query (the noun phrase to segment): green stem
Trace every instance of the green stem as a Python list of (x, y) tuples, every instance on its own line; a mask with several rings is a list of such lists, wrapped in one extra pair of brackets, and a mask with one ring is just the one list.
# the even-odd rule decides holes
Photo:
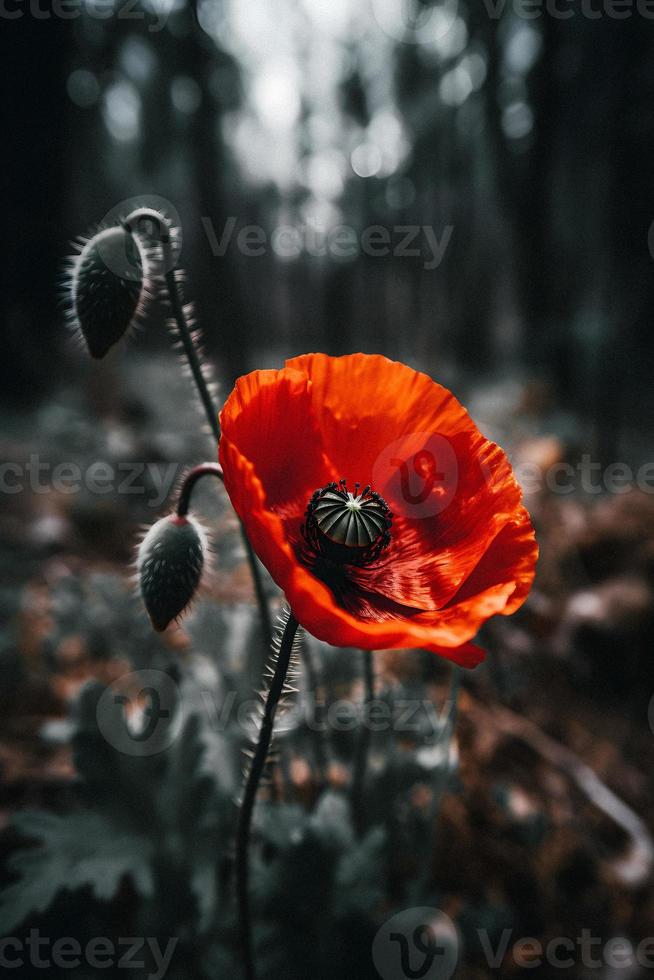
[(454, 664), (452, 670), (449, 693), (446, 704), (447, 714), (443, 732), (439, 739), (447, 747), (447, 757), (444, 763), (444, 774), (441, 782), (433, 788), (433, 797), (429, 815), (428, 832), (428, 842), (426, 860), (423, 866), (423, 873), (418, 883), (418, 893), (415, 901), (420, 900), (420, 896), (426, 891), (432, 872), (437, 843), (437, 824), (442, 800), (446, 790), (449, 779), (449, 759), (451, 742), (456, 726), (458, 714), (458, 698), (463, 670), (458, 665)]
[[(208, 424), (216, 442), (220, 439), (219, 415), (204, 374), (193, 336), (187, 321), (176, 274), (170, 224), (164, 216), (149, 208), (140, 208), (131, 213), (122, 224), (132, 234), (139, 233), (139, 226), (150, 222), (156, 226), (162, 249), (161, 262), (171, 310), (191, 373), (207, 418)], [(243, 542), (251, 574), (257, 600), (265, 642), (270, 643), (272, 636), (272, 627), (269, 608), (257, 559), (241, 521), (239, 522)]]
[(176, 512), (179, 517), (185, 517), (188, 513), (191, 500), (192, 492), (197, 482), (204, 476), (210, 475), (215, 477), (224, 482), (222, 469), (219, 464), (209, 463), (204, 463), (192, 468), (185, 476), (180, 491), (176, 508)]
[(220, 438), (220, 427), (217, 407), (213, 403), (208, 384), (202, 370), (201, 364), (191, 331), (188, 325), (174, 268), (165, 274), (165, 281), (169, 296), (171, 309), (188, 363), (213, 436), (217, 444)]
[(303, 644), (301, 654), (307, 677), (307, 688), (313, 698), (313, 715), (311, 727), (311, 734), (313, 745), (313, 751), (316, 770), (316, 779), (318, 790), (321, 792), (326, 784), (329, 765), (328, 757), (323, 736), (324, 732), (324, 704), (319, 704), (320, 689), (318, 677), (315, 667), (311, 650), (307, 644)]
[(368, 650), (361, 650), (363, 670), (364, 693), (362, 727), (359, 732), (353, 765), (353, 773), (351, 797), (353, 816), (357, 831), (360, 835), (364, 828), (364, 819), (363, 806), (365, 795), (365, 784), (371, 733), (369, 725), (368, 708), (374, 698), (374, 674), (373, 653)]
[(249, 869), (248, 852), (251, 834), (252, 817), (258, 789), (268, 756), (273, 732), (275, 715), (283, 689), (293, 649), (293, 642), (299, 624), (290, 612), (282, 637), (273, 677), (264, 707), (263, 716), (257, 744), (251, 762), (239, 816), (236, 841), (236, 883), (240, 936), (246, 980), (256, 980), (252, 937), (249, 892)]

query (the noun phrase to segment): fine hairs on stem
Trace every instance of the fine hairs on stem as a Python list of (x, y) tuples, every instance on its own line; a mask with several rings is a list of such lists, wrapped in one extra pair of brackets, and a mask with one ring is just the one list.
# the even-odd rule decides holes
[[(181, 295), (173, 248), (173, 237), (170, 223), (161, 213), (149, 208), (138, 208), (123, 221), (123, 227), (135, 237), (149, 224), (154, 226), (161, 249), (160, 262), (171, 311), (185, 356), (187, 361), (211, 431), (217, 444), (220, 438), (220, 430), (218, 409), (214, 402), (209, 385), (202, 369), (202, 365)], [(268, 603), (256, 557), (241, 522), (241, 534), (250, 569), (261, 619), (261, 623), (265, 642), (269, 643), (272, 636), (272, 628)]]
[(176, 511), (178, 517), (184, 517), (188, 514), (193, 490), (198, 481), (205, 476), (214, 476), (222, 482), (224, 481), (222, 467), (217, 463), (204, 463), (194, 467), (185, 475), (179, 494)]
[(296, 651), (296, 635), (299, 624), (290, 611), (280, 638), (273, 646), (274, 656), (269, 690), (265, 698), (257, 743), (252, 755), (239, 816), (236, 841), (236, 886), (241, 946), (246, 980), (256, 980), (252, 934), (249, 894), (249, 860), (248, 855), (254, 806), (259, 786), (269, 755), (276, 712), (282, 696), (287, 691), (286, 682), (289, 667)]

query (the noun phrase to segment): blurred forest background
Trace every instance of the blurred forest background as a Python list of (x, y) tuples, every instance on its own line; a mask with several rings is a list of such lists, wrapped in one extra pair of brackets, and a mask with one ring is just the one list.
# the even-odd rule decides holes
[[(312, 0), (251, 4), (154, 0), (130, 12), (89, 0), (76, 19), (21, 17), (4, 24), (2, 58), (11, 87), (3, 106), (12, 162), (3, 173), (7, 238), (0, 299), (5, 327), (5, 390), (32, 402), (52, 372), (51, 354), (64, 346), (53, 311), (58, 264), (71, 239), (85, 232), (119, 202), (135, 194), (156, 193), (169, 200), (182, 218), (184, 264), (191, 270), (199, 315), (226, 380), (287, 350), (318, 348), (332, 352), (364, 348), (473, 374), (526, 368), (592, 424), (598, 443), (610, 456), (628, 428), (643, 429), (651, 412), (652, 262), (648, 240), (654, 207), (650, 161), (654, 135), (653, 32), (651, 22), (638, 15), (590, 20), (571, 4), (571, 19), (521, 17), (519, 4), (401, 4), (390, 1)], [(447, 226), (454, 228), (442, 265), (424, 270), (424, 258), (365, 256), (338, 263), (303, 254), (295, 261), (280, 262), (270, 248), (259, 258), (243, 256), (233, 243), (222, 258), (213, 256), (202, 219), (208, 219), (218, 237), (230, 217), (272, 231), (278, 225), (354, 226), (430, 225), (439, 237)]]
[[(370, 0), (143, 0), (137, 5), (84, 0), (64, 17), (44, 1), (2, 13), (4, 254), (0, 268), (2, 461), (138, 463), (181, 467), (215, 455), (163, 329), (152, 322), (98, 365), (74, 348), (67, 333), (57, 284), (70, 243), (128, 198), (157, 194), (179, 216), (188, 289), (223, 396), (237, 375), (304, 351), (379, 351), (423, 369), (456, 391), (484, 430), (521, 461), (542, 469), (590, 455), (601, 467), (620, 461), (635, 469), (651, 460), (654, 275), (654, 21), (640, 15), (590, 18), (571, 2), (572, 17), (523, 17), (519, 4)], [(463, 679), (457, 740), (451, 746), (432, 731), (372, 739), (367, 800), (361, 814), (346, 805), (357, 733), (327, 737), (322, 749), (300, 721), (285, 734), (270, 807), (261, 807), (256, 899), (262, 978), (372, 979), (371, 943), (380, 924), (398, 909), (431, 904), (450, 915), (460, 933), (460, 979), (520, 974), (510, 954), (496, 969), (488, 964), (476, 930), (547, 939), (590, 929), (605, 942), (622, 935), (636, 944), (653, 931), (654, 738), (647, 714), (654, 687), (654, 498), (651, 492), (555, 494), (546, 488), (528, 495), (542, 550), (536, 588), (519, 616), (486, 627), (489, 663)], [(37, 927), (50, 936), (179, 936), (169, 978), (238, 976), (229, 865), (244, 732), (235, 723), (219, 732), (202, 709), (202, 692), (248, 698), (262, 667), (249, 583), (229, 508), (212, 487), (201, 498), (219, 552), (206, 599), (181, 630), (154, 637), (131, 591), (129, 564), (138, 527), (165, 511), (148, 469), (130, 494), (25, 488), (0, 501), (0, 754), (6, 929), (18, 937)], [(161, 756), (132, 759), (98, 733), (95, 707), (104, 686), (130, 670), (153, 667), (176, 679), (190, 707), (185, 730)], [(335, 230), (341, 224), (361, 235), (379, 225), (397, 246), (405, 226), (429, 227), (445, 248), (437, 265), (423, 233), (412, 244), (421, 254), (278, 254), (269, 244), (275, 228)], [(384, 697), (447, 698), (449, 670), (433, 658), (417, 653), (376, 656), (377, 690)], [(361, 659), (308, 641), (301, 686), (330, 700), (361, 697)], [(642, 967), (589, 969), (577, 961), (571, 969), (537, 967), (531, 976), (640, 978)], [(248, 255), (236, 244), (239, 230), (253, 224), (268, 236), (262, 255)], [(233, 234), (222, 256), (214, 246), (230, 226)], [(81, 966), (79, 978), (114, 975)], [(149, 971), (124, 968), (116, 976), (140, 978)]]

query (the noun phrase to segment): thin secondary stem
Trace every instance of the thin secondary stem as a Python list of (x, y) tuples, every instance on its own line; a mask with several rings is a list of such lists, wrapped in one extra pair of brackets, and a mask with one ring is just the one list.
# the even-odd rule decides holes
[(324, 700), (320, 701), (321, 693), (318, 675), (315, 667), (311, 649), (308, 644), (303, 644), (301, 654), (306, 673), (308, 691), (313, 699), (314, 722), (311, 726), (311, 733), (316, 771), (317, 790), (322, 791), (326, 783), (329, 763), (324, 736)]
[(257, 562), (257, 558), (243, 526), (239, 519), (243, 543), (250, 570), (258, 606), (260, 613), (261, 625), (263, 632), (265, 642), (269, 645), (272, 635), (272, 625), (267, 597), (264, 589), (263, 582)]
[[(171, 228), (166, 218), (152, 209), (141, 208), (134, 211), (122, 224), (132, 234), (139, 232), (139, 225), (150, 221), (156, 226), (162, 249), (161, 264), (163, 271), (171, 309), (189, 366), (214, 439), (218, 444), (220, 437), (219, 414), (203, 372), (201, 363), (191, 329), (188, 324), (176, 275)], [(243, 527), (243, 522), (239, 522), (244, 546), (251, 574), (260, 615), (265, 642), (269, 643), (272, 636), (272, 627), (268, 602), (256, 556)]]
[(449, 713), (448, 720), (449, 734), (450, 740), (456, 727), (458, 715), (458, 698), (462, 673), (462, 669), (454, 663), (452, 671), (449, 696)]
[(429, 815), (427, 852), (422, 875), (417, 884), (418, 898), (425, 892), (430, 880), (430, 876), (432, 872), (437, 843), (437, 824), (443, 797), (445, 793), (449, 779), (449, 765), (451, 742), (456, 726), (458, 715), (458, 699), (462, 674), (462, 669), (454, 663), (452, 670), (449, 693), (446, 704), (447, 714), (443, 729), (438, 741), (443, 743), (447, 754), (443, 764), (443, 775), (438, 785), (432, 787), (433, 797)]
[(374, 698), (374, 668), (372, 651), (361, 650), (363, 671), (364, 693), (362, 724), (357, 741), (353, 766), (352, 790), (351, 797), (354, 822), (358, 832), (362, 832), (364, 824), (363, 805), (371, 733), (368, 716), (369, 706)]
[(253, 811), (259, 785), (268, 757), (276, 712), (283, 689), (293, 649), (293, 643), (298, 626), (297, 621), (290, 612), (282, 637), (273, 677), (264, 707), (263, 716), (257, 744), (250, 766), (239, 816), (236, 843), (236, 883), (240, 934), (246, 980), (256, 980), (252, 938), (249, 893), (249, 869), (248, 852)]

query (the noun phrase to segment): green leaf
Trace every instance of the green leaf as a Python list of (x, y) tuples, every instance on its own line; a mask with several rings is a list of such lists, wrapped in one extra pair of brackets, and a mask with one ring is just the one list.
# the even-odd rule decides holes
[(15, 816), (13, 826), (21, 836), (39, 841), (36, 846), (18, 851), (8, 862), (9, 870), (20, 876), (19, 880), (5, 889), (0, 904), (0, 920), (3, 930), (10, 931), (23, 922), (31, 915), (44, 912), (62, 890), (74, 891), (89, 886), (98, 900), (105, 901), (112, 899), (125, 875), (130, 873), (137, 888), (142, 895), (151, 895), (153, 886), (150, 865), (153, 847), (151, 841), (144, 837), (118, 830), (104, 817), (90, 811), (82, 811), (64, 816), (38, 811), (29, 811)]

